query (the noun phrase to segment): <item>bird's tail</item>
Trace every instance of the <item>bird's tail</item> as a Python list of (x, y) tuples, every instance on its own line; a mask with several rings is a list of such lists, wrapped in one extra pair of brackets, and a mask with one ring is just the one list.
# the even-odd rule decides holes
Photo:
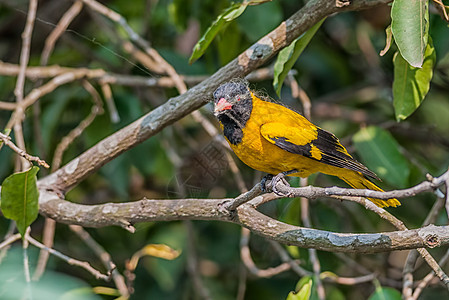
[[(350, 176), (339, 177), (352, 187), (356, 189), (368, 189), (376, 191), (383, 191), (383, 190), (367, 179), (361, 174), (353, 172)], [(367, 198), (375, 204), (380, 207), (396, 207), (402, 204), (395, 198), (385, 200), (374, 198)]]

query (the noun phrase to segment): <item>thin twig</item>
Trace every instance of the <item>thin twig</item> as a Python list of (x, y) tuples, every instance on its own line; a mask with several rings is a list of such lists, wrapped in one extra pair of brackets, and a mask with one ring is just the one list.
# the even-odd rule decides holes
[(338, 284), (345, 285), (353, 285), (360, 284), (373, 281), (377, 276), (377, 275), (373, 273), (371, 274), (365, 275), (357, 277), (348, 277), (332, 276), (323, 278), (323, 281), (330, 282), (334, 282)]
[[(42, 66), (46, 66), (57, 41), (76, 17), (81, 11), (83, 6), (82, 2), (77, 1), (67, 10), (61, 18), (58, 23), (46, 39), (44, 48), (41, 53), (40, 64)], [(52, 248), (54, 241), (54, 237), (56, 225), (55, 221), (49, 218), (46, 218), (43, 233), (43, 242), (46, 247)], [(33, 277), (33, 281), (38, 281), (43, 274), (45, 270), (49, 256), (49, 252), (41, 249), (39, 256), (37, 265)], [(34, 123), (35, 134), (39, 142), (42, 139), (40, 131), (40, 127), (39, 118), (37, 114), (40, 110), (39, 102), (35, 102), (33, 105), (33, 111), (35, 118), (33, 119)], [(53, 158), (52, 169), (53, 171), (60, 167), (61, 158), (59, 152), (62, 157), (62, 152), (58, 144)], [(42, 77), (36, 85), (36, 87), (41, 85), (43, 81)]]
[(88, 116), (84, 119), (73, 129), (65, 136), (57, 146), (54, 153), (52, 165), (52, 171), (54, 171), (60, 167), (62, 160), (63, 155), (66, 150), (73, 142), (77, 138), (81, 135), (84, 131), (94, 120), (97, 116), (103, 113), (103, 108), (101, 98), (97, 91), (95, 89), (87, 80), (83, 80), (83, 87), (90, 93), (92, 97), (93, 105), (90, 112)]
[[(20, 234), (19, 234), (13, 235), (16, 229), (16, 222), (12, 220), (9, 223), (9, 225), (5, 235), (4, 236), (3, 242), (0, 243), (0, 265), (6, 256), (7, 252), (10, 247), (11, 243), (15, 241), (20, 238)], [(9, 243), (10, 238), (14, 240), (10, 242)], [(14, 236), (16, 239), (12, 238)], [(17, 236), (17, 235), (18, 235), (18, 239)]]
[[(320, 278), (321, 269), (321, 265), (318, 257), (316, 249), (310, 248), (312, 249), (308, 249), (310, 261), (311, 261), (318, 295), (319, 299), (323, 300), (326, 298), (323, 284)], [(302, 197), (300, 198), (301, 212), (301, 219), (304, 227), (309, 228), (313, 228), (310, 220), (309, 203), (309, 199)], [(307, 185), (307, 178), (301, 178), (300, 180), (301, 186)]]
[[(52, 219), (48, 218), (45, 218), (44, 228), (43, 233), (43, 243), (47, 248), (52, 248), (54, 243), (54, 238), (56, 226), (56, 222)], [(47, 263), (49, 256), (49, 252), (45, 250), (41, 249), (40, 251), (38, 260), (36, 268), (32, 278), (34, 281), (38, 281), (44, 273)]]
[(408, 300), (412, 299), (413, 291), (413, 273), (415, 265), (416, 262), (419, 256), (419, 253), (415, 250), (411, 250), (408, 255), (406, 261), (404, 265), (403, 274), (403, 281), (402, 292), (404, 299)]
[(245, 203), (253, 199), (261, 193), (261, 188), (260, 184), (257, 184), (249, 191), (236, 197), (226, 208), (231, 211), (235, 210), (236, 208)]
[[(435, 274), (434, 272), (430, 272), (418, 285), (413, 293), (412, 297), (410, 298), (415, 300), (419, 298), (419, 296), (424, 288), (426, 287), (433, 278), (435, 278)], [(438, 263), (440, 266), (444, 266), (448, 260), (449, 258), (449, 250), (448, 250)]]
[[(365, 201), (364, 199), (360, 199), (354, 196), (353, 201), (357, 202), (363, 205), (368, 209), (374, 212), (384, 219), (388, 221), (398, 229), (401, 230), (408, 230), (404, 223), (385, 210), (377, 206), (370, 201)], [(417, 250), (426, 262), (446, 286), (449, 290), (449, 277), (445, 273), (440, 266), (425, 248), (417, 248)], [(425, 238), (431, 243), (436, 243), (438, 242), (435, 237), (430, 236)]]
[(27, 228), (22, 240), (23, 256), (23, 263), (25, 279), (26, 282), (29, 283), (31, 282), (30, 272), (29, 265), (28, 246), (29, 246), (28, 238), (30, 233), (30, 227)]
[[(28, 78), (35, 79), (42, 79), (54, 77), (65, 73), (84, 72), (84, 77), (99, 82), (115, 85), (127, 86), (171, 88), (175, 87), (175, 83), (172, 78), (168, 76), (164, 76), (156, 78), (155, 77), (134, 75), (111, 73), (101, 69), (74, 68), (66, 67), (62, 67), (58, 65), (52, 65), (50, 66), (30, 66), (25, 70), (25, 74)], [(246, 80), (253, 82), (271, 79), (273, 75), (271, 68), (260, 68), (252, 72), (246, 76)], [(0, 60), (0, 75), (9, 76), (15, 76), (19, 74), (20, 70), (20, 66), (16, 64), (7, 63)], [(208, 75), (180, 75), (183, 81), (189, 86), (193, 86), (203, 81), (209, 77)], [(15, 110), (16, 104), (12, 102), (4, 102), (0, 101), (0, 109), (11, 110)]]
[(81, 267), (91, 273), (95, 278), (107, 281), (111, 280), (110, 279), (110, 275), (106, 275), (101, 273), (97, 270), (95, 269), (87, 262), (80, 261), (63, 254), (58, 251), (55, 250), (47, 247), (30, 236), (28, 236), (27, 240), (33, 245), (41, 249), (43, 249), (47, 251), (51, 254), (67, 262), (68, 264)]
[(291, 269), (291, 264), (287, 262), (284, 262), (276, 267), (272, 267), (264, 269), (259, 269), (254, 262), (251, 256), (249, 246), (249, 242), (250, 232), (247, 228), (242, 228), (242, 231), (240, 243), (240, 253), (242, 261), (245, 265), (249, 272), (253, 275), (257, 277), (264, 278), (269, 278), (281, 273), (282, 273)]
[(0, 138), (3, 142), (6, 145), (12, 150), (24, 158), (28, 161), (34, 161), (38, 163), (40, 165), (46, 168), (50, 167), (45, 161), (36, 156), (33, 156), (27, 153), (25, 150), (21, 149), (12, 142), (10, 137), (0, 132)]
[[(419, 256), (417, 250), (411, 250), (407, 257), (406, 261), (404, 265), (403, 274), (403, 295), (405, 299), (412, 299), (413, 291), (413, 273), (415, 264)], [(434, 222), (437, 216), (439, 211), (444, 207), (445, 199), (440, 197), (438, 197), (422, 225), (425, 226)], [(434, 178), (427, 178), (432, 180)]]
[(27, 299), (32, 299), (31, 284), (30, 270), (29, 261), (28, 248), (29, 244), (28, 239), (30, 237), (30, 233), (31, 229), (29, 226), (26, 230), (22, 240), (23, 256), (23, 262), (24, 274), (26, 285), (26, 289)]
[(365, 189), (349, 189), (336, 187), (320, 188), (310, 186), (297, 188), (293, 188), (286, 186), (280, 182), (276, 187), (282, 194), (287, 195), (292, 198), (299, 197), (313, 198), (331, 196), (329, 195), (338, 196), (360, 197), (371, 198), (385, 199), (398, 198), (405, 198), (417, 195), (417, 194), (428, 191), (432, 191), (446, 182), (449, 178), (449, 170), (440, 176), (434, 178), (430, 181), (424, 181), (410, 188), (399, 190), (388, 191), (382, 192)]
[(449, 22), (449, 16), (446, 10), (447, 9), (449, 9), (449, 6), (444, 5), (444, 3), (440, 0), (434, 0), (432, 1), (436, 4), (435, 6), (440, 14), (441, 14), (443, 19), (448, 22)]
[(97, 256), (101, 260), (103, 264), (111, 274), (114, 281), (116, 287), (119, 291), (122, 296), (126, 298), (129, 297), (129, 292), (125, 282), (124, 278), (118, 271), (115, 264), (112, 260), (111, 255), (96, 241), (92, 237), (85, 229), (80, 226), (74, 225), (70, 225), (69, 228), (79, 236), (85, 243)]
[(304, 115), (308, 120), (311, 120), (311, 108), (312, 108), (310, 99), (307, 94), (300, 86), (292, 74), (288, 73), (288, 82), (290, 86), (293, 99), (294, 98), (298, 98), (301, 102), (303, 107)]
[(22, 34), (22, 45), (20, 57), (20, 70), (17, 78), (16, 85), (14, 92), (17, 102), (21, 102), (23, 100), (25, 80), (25, 71), (28, 64), (31, 45), (31, 38), (35, 20), (37, 8), (38, 0), (30, 0), (27, 15), (26, 24), (24, 30)]
[(289, 264), (291, 268), (297, 275), (302, 277), (303, 276), (312, 275), (312, 273), (301, 267), (298, 260), (293, 260), (285, 249), (277, 242), (273, 241), (269, 241), (271, 245), (275, 250), (278, 254), (282, 261), (282, 262), (287, 263)]
[(112, 89), (111, 89), (110, 85), (106, 83), (100, 82), (101, 89), (109, 112), (110, 118), (112, 123), (116, 124), (120, 122), (120, 117), (117, 110), (113, 97)]
[(21, 238), (21, 234), (17, 233), (7, 238), (2, 242), (0, 244), (0, 249), (2, 249), (8, 246)]
[[(20, 123), (23, 117), (23, 113), (26, 108), (30, 106), (37, 101), (43, 96), (54, 91), (58, 87), (62, 85), (76, 80), (82, 78), (86, 75), (86, 69), (75, 69), (73, 72), (63, 73), (55, 77), (43, 85), (39, 87), (34, 89), (24, 98), (22, 102), (18, 103), (12, 116), (8, 122), (6, 128), (10, 128), (15, 124)], [(95, 70), (99, 73), (103, 73), (103, 70)]]
[[(25, 70), (28, 64), (31, 45), (31, 38), (35, 21), (38, 1), (36, 0), (30, 0), (27, 16), (26, 22), (24, 30), (22, 34), (22, 44), (20, 58), (20, 70), (17, 79), (16, 86), (14, 90), (14, 93), (16, 97), (16, 102), (19, 104), (23, 102), (24, 89), (25, 83)], [(23, 136), (22, 121), (11, 124), (8, 124), (5, 128), (9, 129), (13, 128), (15, 137), (17, 143), (19, 148), (25, 149), (25, 141)], [(26, 170), (31, 166), (28, 160), (22, 156), (21, 163), (21, 167), (16, 169)], [(19, 106), (16, 108), (15, 113), (21, 121), (24, 117), (24, 109)]]
[(205, 284), (201, 276), (201, 272), (198, 271), (199, 265), (197, 254), (195, 249), (197, 244), (196, 242), (196, 238), (194, 234), (194, 230), (193, 225), (191, 221), (183, 221), (187, 229), (187, 265), (188, 271), (192, 280), (195, 292), (195, 293), (200, 299), (207, 300), (211, 300), (212, 298), (209, 290)]
[(42, 50), (40, 62), (41, 66), (47, 65), (49, 57), (53, 51), (56, 42), (59, 38), (66, 30), (76, 16), (78, 16), (82, 9), (83, 3), (77, 0), (64, 14), (61, 18), (58, 23), (53, 30), (49, 35), (45, 41), (45, 45), (43, 50)]

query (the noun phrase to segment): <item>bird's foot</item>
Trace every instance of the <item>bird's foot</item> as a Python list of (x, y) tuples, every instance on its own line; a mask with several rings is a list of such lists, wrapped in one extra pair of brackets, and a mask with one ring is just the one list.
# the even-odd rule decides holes
[[(276, 186), (281, 180), (283, 184), (287, 186), (290, 186), (285, 177), (286, 176), (293, 173), (299, 172), (295, 169), (292, 170), (283, 172), (282, 172), (274, 176), (270, 174), (266, 175), (262, 180), (261, 183), (262, 191), (265, 191), (264, 192), (269, 189), (275, 193), (276, 195), (283, 196), (288, 196), (288, 193), (287, 195), (277, 189)], [(267, 185), (267, 181), (269, 180), (272, 179), (268, 187)]]
[(267, 182), (270, 181), (272, 181), (273, 177), (273, 175), (271, 174), (266, 174), (262, 179), (260, 183), (262, 192), (266, 193), (267, 192), (270, 190), (270, 187), (267, 186)]

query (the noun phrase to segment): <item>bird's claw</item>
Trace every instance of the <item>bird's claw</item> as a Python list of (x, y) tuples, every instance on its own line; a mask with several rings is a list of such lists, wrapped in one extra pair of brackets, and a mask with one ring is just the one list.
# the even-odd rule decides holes
[[(290, 186), (286, 179), (285, 180), (285, 176), (297, 172), (297, 170), (291, 170), (289, 171), (282, 172), (274, 176), (270, 174), (269, 174), (265, 176), (264, 177), (261, 182), (261, 188), (263, 192), (268, 192), (266, 191), (270, 190), (279, 196), (283, 196), (286, 197), (290, 195), (288, 194), (290, 193), (286, 194), (278, 190), (276, 187), (277, 184), (282, 181), (282, 182), (285, 186), (290, 187)], [(271, 183), (267, 184), (267, 182), (269, 179)]]
[(232, 202), (233, 201), (228, 200), (224, 200), (224, 201), (218, 204), (218, 210), (220, 213), (227, 214), (229, 213), (229, 207), (231, 206)]
[(267, 192), (272, 188), (268, 186), (267, 182), (272, 181), (273, 177), (274, 176), (270, 174), (266, 174), (262, 179), (260, 183), (262, 192), (266, 193)]
[(291, 187), (285, 178), (285, 174), (286, 173), (282, 172), (273, 177), (271, 181), (271, 189), (276, 195), (281, 196), (288, 196), (288, 194), (286, 194), (278, 190), (276, 186), (279, 182), (281, 182), (285, 185), (289, 187)]

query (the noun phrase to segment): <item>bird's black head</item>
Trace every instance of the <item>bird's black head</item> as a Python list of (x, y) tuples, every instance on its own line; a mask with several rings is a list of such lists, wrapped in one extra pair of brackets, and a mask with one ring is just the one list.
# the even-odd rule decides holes
[(215, 107), (214, 110), (214, 114), (223, 125), (224, 134), (232, 144), (237, 144), (241, 139), (242, 130), (250, 117), (252, 109), (252, 96), (247, 83), (243, 81), (232, 81), (223, 84), (218, 87), (213, 94)]
[(214, 112), (217, 117), (228, 110), (234, 110), (241, 111), (244, 109), (251, 109), (252, 97), (250, 91), (246, 82), (233, 81), (223, 84), (218, 87), (213, 94), (215, 107)]

